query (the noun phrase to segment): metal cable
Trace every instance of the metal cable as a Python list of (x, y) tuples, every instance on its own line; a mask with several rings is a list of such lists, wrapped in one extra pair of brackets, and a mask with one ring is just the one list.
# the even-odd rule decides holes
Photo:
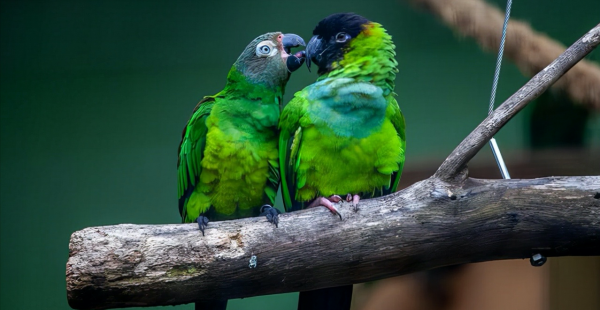
[(508, 0), (506, 10), (501, 39), (499, 49), (496, 65), (493, 83), (492, 88), (491, 97), (489, 105), (489, 111), (488, 115), (492, 113), (494, 109), (495, 102), (495, 98), (497, 89), (500, 72), (503, 55), (504, 48), (505, 44), (508, 20), (509, 20), (512, 3), (512, 0)]
[[(512, 0), (508, 0), (507, 3), (505, 16), (502, 33), (494, 77), (492, 88), (491, 96), (489, 105), (489, 109), (488, 116), (493, 112), (494, 108), (495, 99), (502, 61), (507, 29), (508, 21), (509, 20), (512, 3)], [(510, 175), (505, 164), (496, 140), (492, 137), (489, 142), (491, 148), (503, 178), (506, 179), (510, 179)]]

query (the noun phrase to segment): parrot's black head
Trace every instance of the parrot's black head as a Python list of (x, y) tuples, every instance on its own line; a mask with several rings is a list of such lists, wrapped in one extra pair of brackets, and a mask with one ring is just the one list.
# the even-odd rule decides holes
[(293, 34), (283, 34), (280, 32), (270, 32), (257, 37), (246, 47), (234, 65), (237, 70), (254, 82), (263, 83), (276, 86), (286, 82), (289, 77), (290, 73), (301, 67), (305, 59), (305, 52), (301, 51), (291, 55), (291, 47), (305, 46), (305, 42), (300, 36)]
[(329, 16), (319, 22), (313, 31), (313, 35), (306, 48), (307, 65), (310, 70), (311, 62), (314, 62), (319, 68), (318, 72), (320, 75), (331, 71), (331, 66), (333, 62), (338, 61), (342, 59), (349, 42), (363, 31), (365, 25), (370, 21), (359, 15), (352, 13), (338, 13)]

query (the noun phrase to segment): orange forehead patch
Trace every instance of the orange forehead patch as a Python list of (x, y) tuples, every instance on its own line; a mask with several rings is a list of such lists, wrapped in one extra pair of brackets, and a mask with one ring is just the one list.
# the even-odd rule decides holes
[(371, 36), (373, 34), (372, 31), (375, 26), (374, 27), (373, 23), (368, 23), (364, 25), (364, 29), (360, 32), (365, 36)]

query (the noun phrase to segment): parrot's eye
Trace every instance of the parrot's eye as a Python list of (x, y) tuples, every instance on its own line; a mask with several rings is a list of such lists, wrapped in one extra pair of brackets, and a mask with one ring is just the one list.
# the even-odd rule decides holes
[(269, 49), (271, 48), (265, 45), (264, 45), (260, 47), (260, 52), (263, 54), (269, 54), (271, 49)]
[(264, 41), (260, 43), (259, 43), (256, 48), (256, 55), (259, 57), (267, 57), (272, 56), (276, 54), (277, 50), (272, 42), (268, 41)]
[(343, 43), (350, 39), (352, 37), (348, 34), (343, 32), (341, 32), (336, 35), (336, 42), (341, 43)]

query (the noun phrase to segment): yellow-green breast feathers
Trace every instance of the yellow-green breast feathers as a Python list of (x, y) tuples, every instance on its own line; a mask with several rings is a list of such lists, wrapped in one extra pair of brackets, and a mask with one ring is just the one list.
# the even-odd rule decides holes
[[(186, 127), (180, 147), (178, 168), (180, 211), (184, 222), (192, 222), (200, 215), (205, 215), (214, 220), (231, 219), (258, 215), (260, 206), (266, 203), (273, 204), (279, 180), (278, 167), (277, 127), (281, 89), (277, 91), (237, 80), (234, 87), (229, 87), (215, 96), (207, 97), (199, 103)], [(228, 76), (240, 79), (244, 78), (234, 71)]]

